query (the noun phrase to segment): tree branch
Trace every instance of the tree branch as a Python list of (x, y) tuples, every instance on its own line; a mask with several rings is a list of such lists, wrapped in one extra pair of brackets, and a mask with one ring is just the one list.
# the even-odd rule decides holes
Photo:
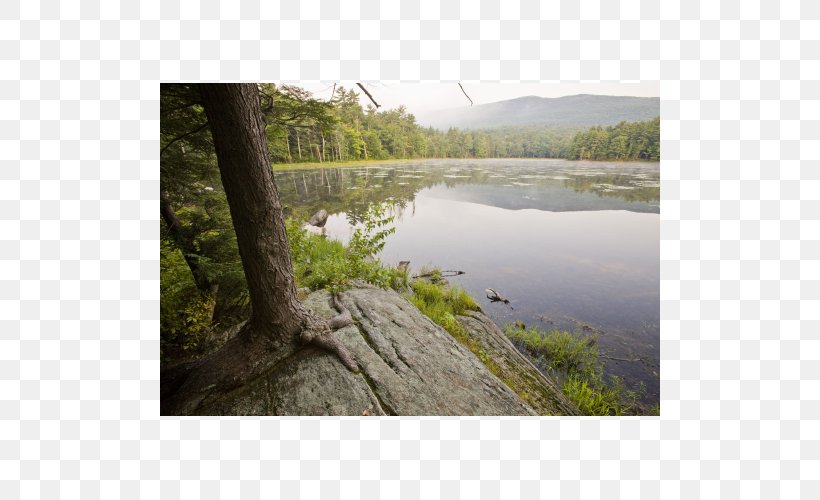
[(210, 124), (206, 121), (204, 124), (191, 131), (181, 135), (173, 139), (160, 150), (160, 156), (173, 144), (183, 139), (199, 132), (203, 130)]
[(168, 232), (176, 245), (180, 250), (191, 272), (195, 283), (198, 289), (203, 292), (211, 292), (215, 294), (214, 283), (209, 280), (201, 268), (199, 264), (197, 252), (192, 238), (183, 231), (182, 226), (165, 193), (161, 191), (161, 217), (166, 223)]
[(378, 109), (380, 106), (374, 99), (372, 96), (365, 88), (361, 83), (357, 83), (357, 84), (360, 88), (367, 96), (373, 103)]
[(471, 105), (472, 106), (473, 106), (473, 102), (471, 98), (468, 96), (461, 83), (459, 81), (458, 84), (465, 96), (470, 101)]
[(193, 101), (178, 106), (170, 109), (162, 109), (161, 112), (166, 115), (197, 105), (201, 105), (201, 103), (194, 101)]

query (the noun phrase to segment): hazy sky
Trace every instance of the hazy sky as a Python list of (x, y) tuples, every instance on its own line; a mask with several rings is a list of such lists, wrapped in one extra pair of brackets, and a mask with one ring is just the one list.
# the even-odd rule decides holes
[[(607, 83), (603, 84), (561, 84), (543, 83), (527, 84), (505, 83), (462, 83), (463, 87), (475, 105), (533, 95), (545, 97), (557, 97), (579, 94), (594, 94), (651, 97), (659, 97), (659, 85), (656, 81), (646, 83), (622, 84)], [(389, 109), (404, 105), (412, 114), (423, 114), (430, 111), (471, 105), (456, 83), (369, 83), (364, 85), (383, 109)], [(329, 83), (295, 83), (299, 86), (314, 93), (315, 98), (330, 99), (333, 83)], [(357, 91), (360, 95), (360, 102), (364, 108), (370, 101), (353, 82), (340, 82), (345, 88)]]

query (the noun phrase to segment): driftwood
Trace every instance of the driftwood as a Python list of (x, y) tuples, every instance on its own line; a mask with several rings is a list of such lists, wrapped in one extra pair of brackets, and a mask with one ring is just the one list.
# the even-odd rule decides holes
[(509, 305), (509, 300), (503, 297), (494, 290), (488, 287), (485, 291), (487, 298), (494, 302), (502, 302)]
[(615, 357), (604, 355), (599, 354), (599, 358), (610, 360), (628, 362), (635, 362), (642, 361), (642, 359), (641, 358), (637, 358), (631, 359)]
[[(441, 277), (451, 277), (461, 275), (466, 273), (464, 271), (447, 270), (443, 271), (433, 271), (417, 275), (411, 277), (411, 279), (431, 277), (438, 275)], [(448, 272), (450, 274), (444, 274)]]

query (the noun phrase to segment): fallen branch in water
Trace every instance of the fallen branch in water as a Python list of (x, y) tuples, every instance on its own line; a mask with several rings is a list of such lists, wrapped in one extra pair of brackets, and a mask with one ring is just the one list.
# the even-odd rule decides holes
[[(466, 273), (463, 271), (447, 270), (445, 271), (434, 271), (422, 274), (416, 275), (411, 277), (411, 279), (430, 277), (437, 275), (441, 277), (448, 277), (457, 276)], [(452, 273), (450, 274), (444, 274), (446, 273)]]
[(641, 361), (641, 358), (628, 359), (624, 358), (612, 357), (604, 355), (599, 354), (599, 358), (601, 358), (611, 360), (629, 362), (636, 362)]
[(510, 304), (510, 301), (504, 297), (502, 297), (498, 292), (488, 287), (485, 291), (487, 298), (494, 302), (502, 302), (506, 304)]

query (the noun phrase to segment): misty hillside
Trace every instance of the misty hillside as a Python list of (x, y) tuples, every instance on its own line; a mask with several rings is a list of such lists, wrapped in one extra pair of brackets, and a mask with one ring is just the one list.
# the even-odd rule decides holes
[(464, 106), (415, 116), (421, 126), (430, 126), (441, 129), (452, 127), (470, 129), (481, 129), (502, 127), (540, 125), (559, 126), (574, 126), (613, 125), (623, 121), (640, 121), (652, 119), (660, 115), (659, 98), (650, 97), (610, 96), (583, 94), (556, 98), (549, 98), (530, 96), (475, 106)]

